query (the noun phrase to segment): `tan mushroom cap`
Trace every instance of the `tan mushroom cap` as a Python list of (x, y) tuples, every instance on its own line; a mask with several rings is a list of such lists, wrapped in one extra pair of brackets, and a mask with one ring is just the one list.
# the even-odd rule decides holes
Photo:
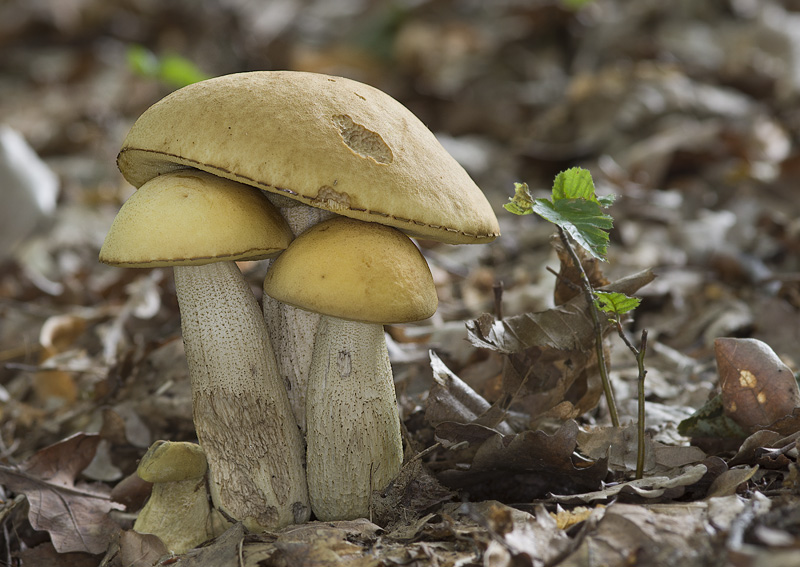
[(287, 247), (292, 238), (290, 229), (278, 211), (261, 192), (251, 187), (196, 170), (183, 170), (156, 177), (146, 183), (124, 203), (113, 222), (100, 251), (100, 261), (110, 265), (126, 267), (146, 267), (205, 264), (229, 260), (254, 260), (272, 257)]
[(165, 97), (145, 112), (132, 127), (118, 156), (118, 165), (125, 178), (138, 188), (156, 175), (189, 166), (270, 191), (348, 217), (390, 225), (416, 236), (455, 244), (488, 242), (500, 235), (497, 220), (485, 196), (455, 159), (446, 152), (426, 126), (404, 106), (378, 89), (348, 79), (312, 73), (285, 71), (261, 71), (223, 76), (187, 86)]
[(148, 482), (156, 483), (167, 482), (174, 482), (203, 477), (207, 470), (207, 463), (205, 455), (202, 449), (198, 444), (187, 442), (156, 441), (148, 450), (142, 458), (137, 469), (138, 476)]
[(264, 282), (264, 291), (273, 298), (300, 308), (343, 319), (379, 324), (408, 322), (429, 318), (436, 310), (438, 301), (432, 276), (425, 259), (410, 239), (400, 231), (387, 226), (340, 217), (336, 217), (314, 226), (299, 236), (271, 265)]

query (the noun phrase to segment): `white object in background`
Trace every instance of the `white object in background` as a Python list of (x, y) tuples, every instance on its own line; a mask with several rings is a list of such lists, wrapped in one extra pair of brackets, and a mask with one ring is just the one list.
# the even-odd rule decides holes
[(59, 187), (58, 178), (29, 145), (20, 133), (3, 124), (0, 128), (0, 261), (7, 259), (24, 240), (33, 234), (42, 221), (54, 213)]

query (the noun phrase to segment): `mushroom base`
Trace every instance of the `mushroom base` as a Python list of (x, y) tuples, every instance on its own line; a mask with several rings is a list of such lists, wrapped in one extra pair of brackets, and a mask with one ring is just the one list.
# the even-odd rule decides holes
[(307, 475), (312, 509), (318, 520), (343, 520), (369, 516), (372, 491), (383, 489), (399, 472), (403, 459), (403, 449), (395, 391), (382, 325), (359, 323), (323, 315), (318, 332), (309, 377), (306, 412), (307, 424)]
[(278, 372), (262, 313), (247, 283), (234, 262), (219, 262), (200, 266), (175, 267), (175, 281), (181, 313), (183, 337), (192, 384), (194, 421), (199, 441), (207, 457), (210, 473), (210, 491), (214, 505), (255, 532), (307, 521), (310, 515), (303, 463), (303, 443)]
[(213, 522), (204, 476), (198, 478), (181, 481), (154, 484), (150, 498), (137, 517), (133, 529), (140, 533), (157, 535), (171, 553), (181, 554), (220, 534)]

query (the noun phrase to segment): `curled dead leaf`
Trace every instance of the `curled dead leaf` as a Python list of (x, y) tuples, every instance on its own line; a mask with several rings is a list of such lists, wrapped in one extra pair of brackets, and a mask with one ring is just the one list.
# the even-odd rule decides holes
[[(503, 374), (502, 395), (510, 396), (510, 407), (528, 413), (533, 424), (546, 417), (576, 418), (596, 406), (602, 394), (595, 348), (595, 334), (594, 325), (588, 312), (585, 297), (581, 294), (562, 305), (539, 313), (528, 313), (500, 320), (487, 315), (467, 323), (469, 341), (476, 347), (489, 349), (507, 356)], [(654, 279), (653, 272), (646, 270), (603, 287), (603, 290), (631, 295)], [(612, 327), (606, 325), (606, 332)]]
[(18, 467), (0, 465), (0, 483), (13, 492), (26, 495), (30, 507), (28, 519), (34, 529), (48, 532), (55, 548), (59, 553), (78, 552), (97, 554), (104, 552), (112, 539), (119, 531), (119, 527), (107, 514), (113, 509), (122, 509), (121, 505), (112, 502), (109, 495), (110, 491), (105, 485), (93, 485), (76, 481), (76, 477), (93, 459), (101, 439), (99, 435), (79, 433), (39, 451)]
[(800, 390), (792, 372), (768, 345), (756, 339), (718, 338), (715, 342), (715, 352), (725, 414), (746, 430), (751, 432), (769, 425), (791, 414), (796, 407), (800, 406)]

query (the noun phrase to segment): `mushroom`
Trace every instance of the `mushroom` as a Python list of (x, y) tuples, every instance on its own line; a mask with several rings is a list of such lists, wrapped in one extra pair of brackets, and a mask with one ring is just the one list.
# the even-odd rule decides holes
[(275, 261), (266, 274), (264, 291), (277, 300), (322, 315), (310, 367), (306, 406), (307, 440), (307, 477), (312, 510), (319, 520), (352, 519), (369, 515), (371, 491), (383, 489), (399, 472), (403, 459), (403, 450), (394, 384), (382, 324), (414, 321), (430, 317), (436, 310), (437, 298), (432, 276), (424, 257), (408, 237), (394, 228), (336, 216), (303, 232)]
[[(483, 193), (416, 116), (390, 96), (373, 87), (352, 80), (320, 74), (286, 71), (261, 71), (229, 75), (199, 82), (175, 91), (148, 109), (135, 123), (119, 152), (118, 165), (125, 178), (137, 188), (156, 175), (189, 166), (258, 187), (282, 199), (276, 203), (286, 215), (303, 217), (308, 206), (349, 217), (393, 226), (413, 236), (454, 244), (490, 242), (500, 234), (497, 219)], [(293, 309), (268, 300), (263, 305), (269, 327), (299, 426), (304, 429), (302, 384), (307, 373), (317, 319), (310, 315), (299, 319)], [(297, 235), (317, 220), (307, 218), (293, 227)], [(293, 200), (301, 207), (282, 208)]]
[(226, 523), (212, 510), (206, 485), (207, 460), (199, 445), (186, 442), (156, 441), (142, 457), (137, 470), (138, 477), (153, 484), (151, 496), (137, 517), (133, 529), (140, 533), (157, 535), (171, 553), (181, 554), (222, 533)]
[(262, 193), (250, 187), (200, 171), (183, 170), (155, 177), (140, 187), (121, 208), (100, 251), (101, 262), (124, 267), (173, 266), (184, 342), (192, 385), (194, 425), (210, 466), (210, 492), (216, 506), (254, 532), (306, 521), (310, 515), (303, 463), (303, 443), (280, 378), (262, 312), (234, 260), (270, 258), (286, 247), (292, 235), (284, 220)]

